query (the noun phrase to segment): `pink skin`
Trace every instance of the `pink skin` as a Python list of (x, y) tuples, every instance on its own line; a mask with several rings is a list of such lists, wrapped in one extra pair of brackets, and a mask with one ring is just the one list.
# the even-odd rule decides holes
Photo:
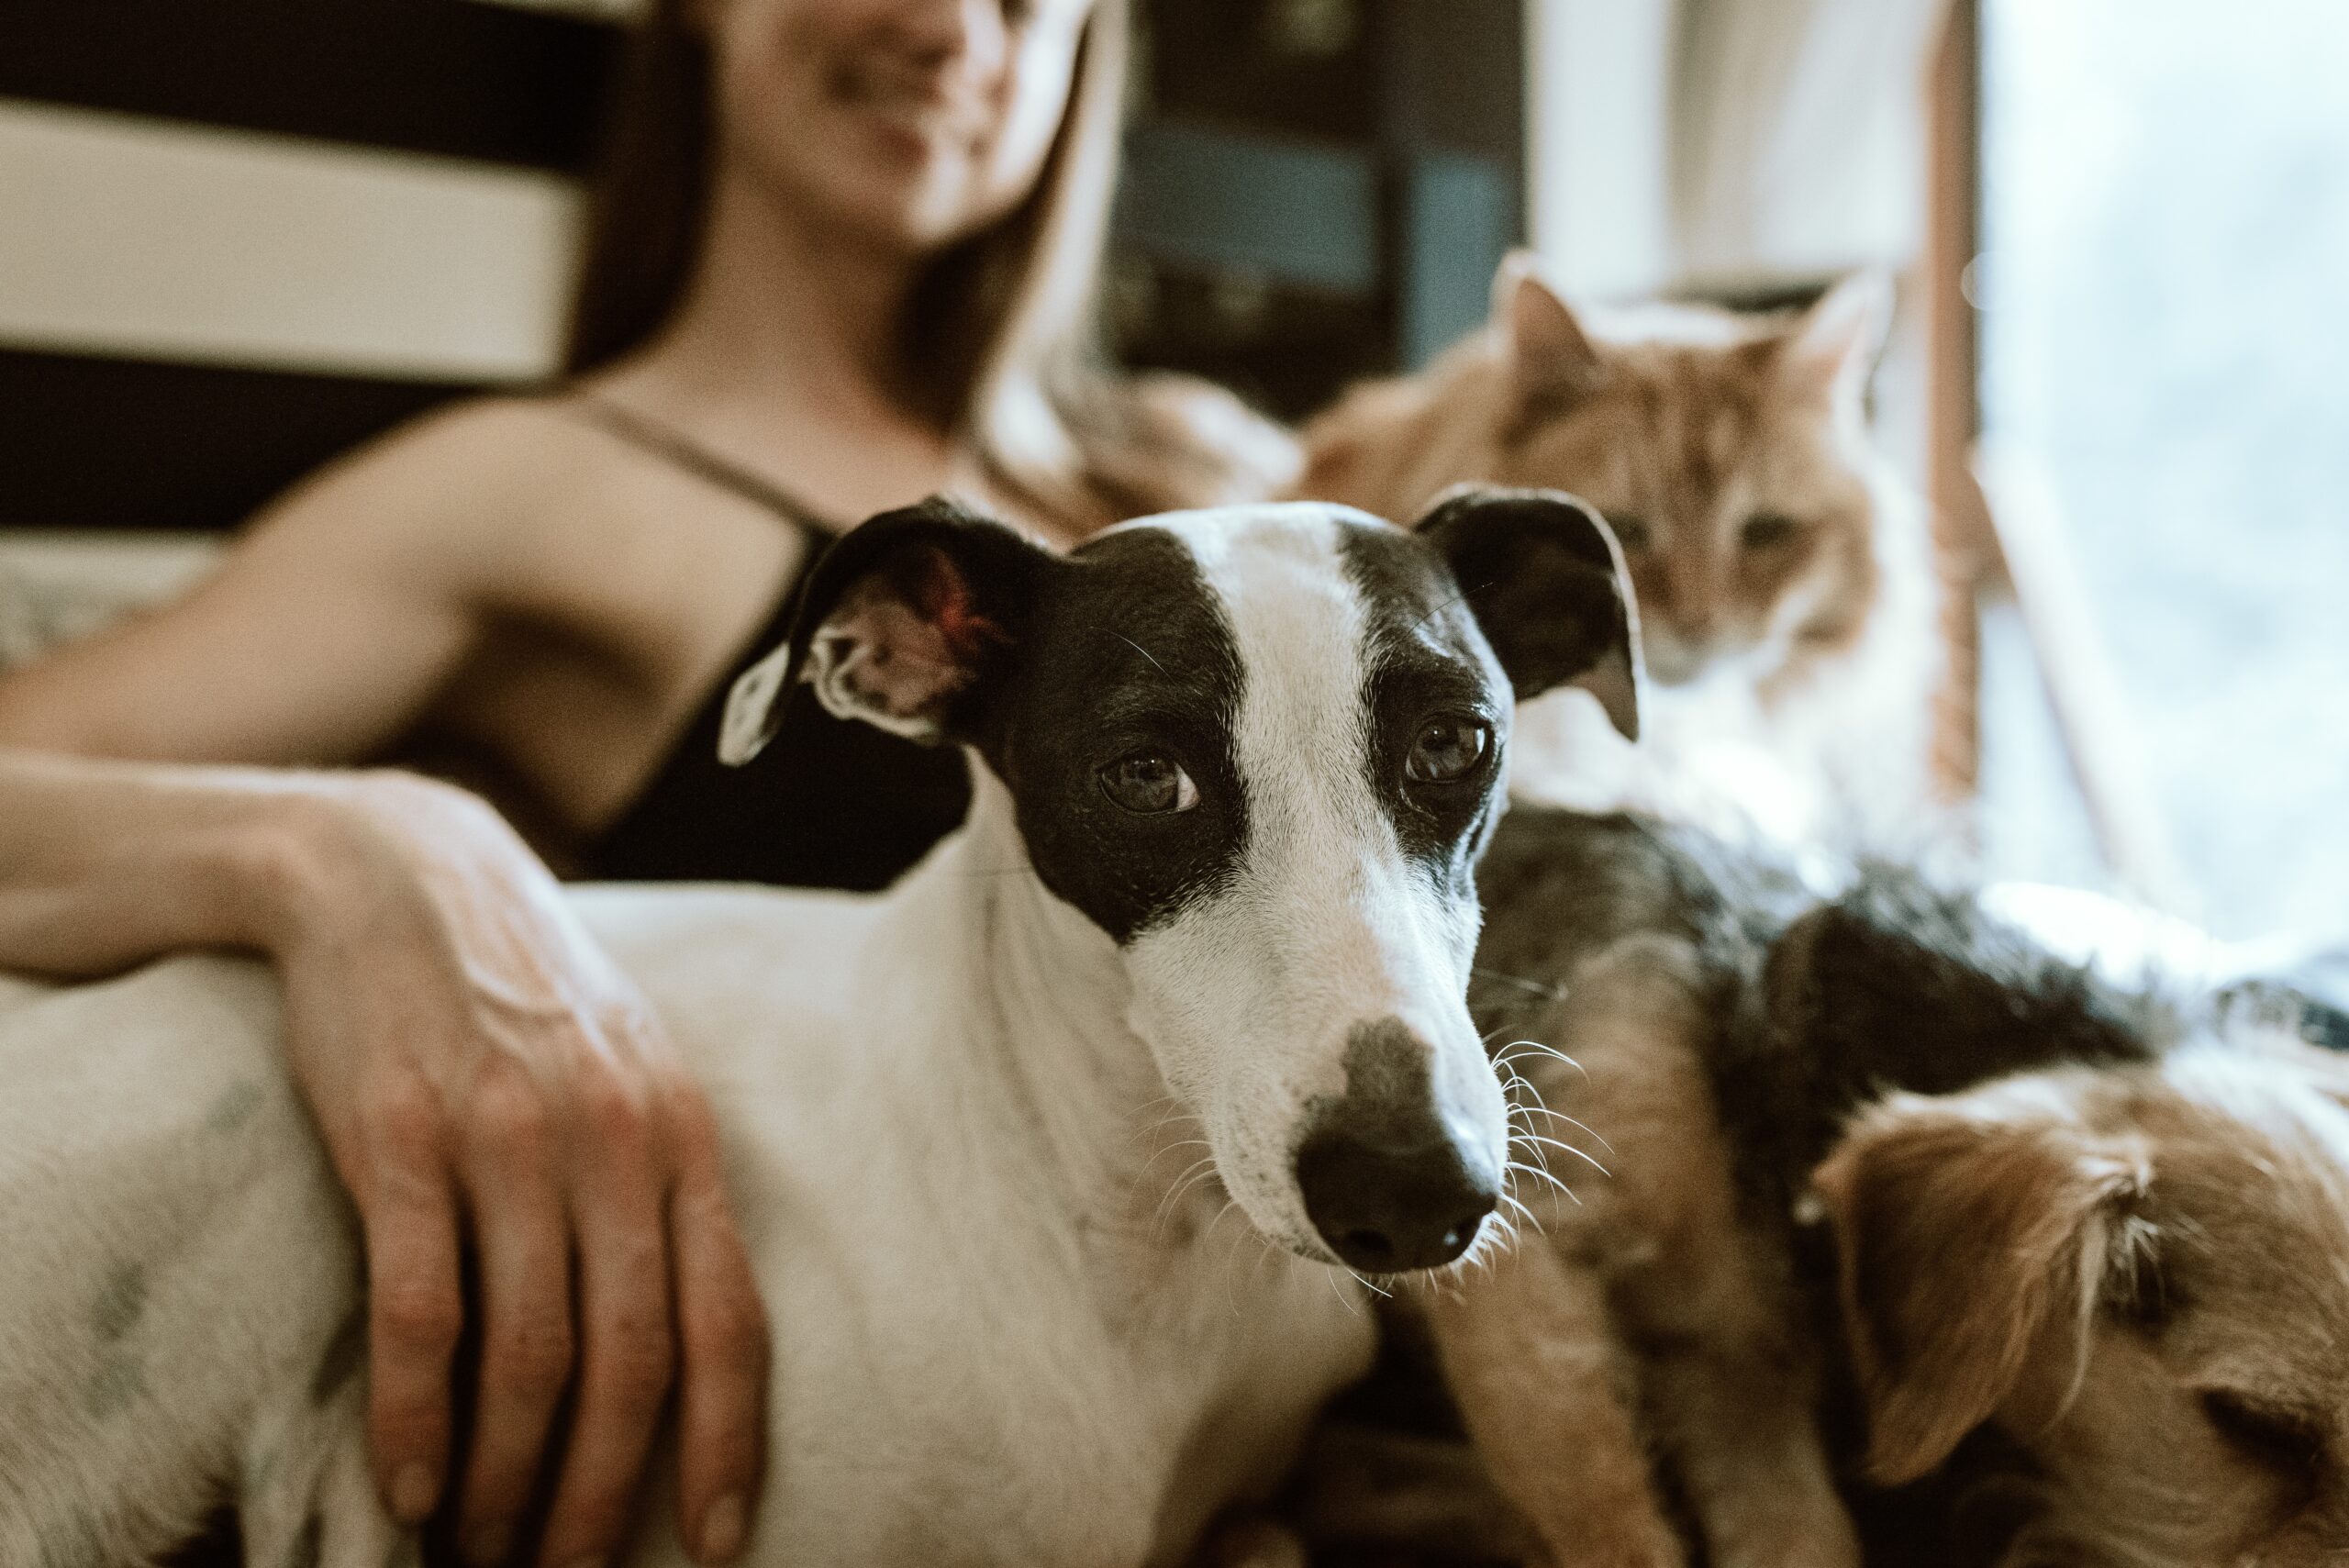
[(718, 54), (720, 133), (735, 175), (754, 184), (778, 207), (849, 230), (875, 249), (918, 256), (968, 237), (1008, 215), (1032, 189), (1063, 118), (1088, 0), (716, 0), (709, 22)]
[[(896, 428), (877, 373), (923, 260), (1004, 218), (1032, 192), (1063, 117), (1090, 0), (707, 0), (699, 17), (714, 46), (719, 161), (700, 270), (673, 326), (612, 385), (652, 408), (693, 406), (713, 387), (745, 395), (742, 416), (757, 428), (810, 402), (874, 431)], [(639, 1358), (643, 1337), (596, 1329), (594, 1299), (580, 1345), (552, 1327), (569, 1321), (561, 1261), (573, 1250), (647, 1259), (665, 1250), (644, 1204), (582, 1190), (573, 1207), (581, 1241), (568, 1239), (557, 1174), (566, 1143), (564, 1117), (534, 1110), (478, 1145), (483, 1159), (536, 1173), (520, 1184), (489, 1171), (493, 1189), (540, 1195), (488, 1206), (475, 1219), (488, 1285), (480, 1402), (469, 1463), (457, 1483), (461, 1544), (476, 1564), (506, 1559), (547, 1441), (564, 1367), (585, 1391), (666, 1383), (672, 1355), (626, 1377), (607, 1364)], [(695, 1300), (734, 1301), (746, 1271), (716, 1195), (702, 1244), (680, 1226), (668, 1240), (681, 1305), (674, 1361), (682, 1362), (681, 1500), (686, 1541), (703, 1562), (729, 1561), (744, 1548), (763, 1436), (764, 1342), (746, 1338), (743, 1354), (695, 1362)], [(540, 1561), (549, 1568), (609, 1558), (651, 1443), (658, 1398), (586, 1397), (567, 1442)], [(375, 1386), (406, 1405), (376, 1412), (377, 1461), (395, 1506), (411, 1518), (441, 1491), (448, 1455), (447, 1335), (380, 1339)], [(406, 1272), (446, 1326), (454, 1305), (453, 1250), (443, 1247)], [(887, 466), (919, 473), (922, 438), (893, 437)], [(584, 1248), (590, 1230), (618, 1236), (599, 1249)], [(581, 1288), (594, 1297), (598, 1270), (585, 1269)], [(445, 1192), (420, 1172), (410, 1189)]]

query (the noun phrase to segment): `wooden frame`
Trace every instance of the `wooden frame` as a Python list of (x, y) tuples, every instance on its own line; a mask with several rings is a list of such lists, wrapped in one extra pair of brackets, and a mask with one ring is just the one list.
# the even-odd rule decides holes
[(1922, 266), (1926, 316), (1926, 483), (1936, 561), (1943, 589), (1942, 622), (1947, 667), (1934, 723), (1934, 778), (1946, 799), (1970, 799), (1980, 782), (1980, 655), (1976, 597), (1985, 581), (1999, 571), (1996, 543), (1972, 472), (1973, 449), (1980, 429), (1976, 324), (1965, 278), (1978, 250), (1980, 195), (1979, 0), (1953, 0), (1927, 83), (1926, 236)]
[(2151, 794), (2121, 685), (2097, 626), (2089, 588), (2074, 558), (2060, 505), (2033, 453), (1984, 448), (1979, 393), (1979, 340), (1970, 273), (1982, 245), (1981, 0), (1953, 0), (1929, 82), (1927, 234), (1923, 267), (1927, 317), (1927, 480), (1936, 557), (1945, 589), (1943, 623), (1949, 669), (1935, 723), (1935, 777), (1950, 800), (1970, 799), (1981, 784), (1983, 606), (1990, 596), (2010, 597), (2100, 859), (2121, 890), (2149, 905), (2178, 913), (2190, 897), (2163, 817)]

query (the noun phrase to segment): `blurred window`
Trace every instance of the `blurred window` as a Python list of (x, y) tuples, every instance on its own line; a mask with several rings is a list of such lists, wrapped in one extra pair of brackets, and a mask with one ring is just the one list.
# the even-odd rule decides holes
[(2035, 458), (2054, 491), (2189, 900), (2191, 913), (2227, 936), (2287, 925), (2349, 929), (2349, 5), (2325, 0), (1984, 0), (1983, 259), (1978, 262), (1985, 433)]

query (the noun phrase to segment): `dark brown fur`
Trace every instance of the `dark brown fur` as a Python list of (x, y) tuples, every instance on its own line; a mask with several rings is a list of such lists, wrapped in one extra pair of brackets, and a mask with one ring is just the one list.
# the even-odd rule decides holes
[(1829, 1461), (1840, 1453), (1878, 1562), (2030, 1564), (2317, 1563), (2349, 1538), (2349, 1071), (2291, 1038), (2273, 1008), (2219, 1009), (2113, 990), (1980, 912), (1972, 900), (1880, 870), (1824, 902), (1692, 835), (1640, 821), (1519, 809), (1488, 857), (1478, 1003), (1499, 1054), (1553, 1118), (1546, 1130), (1608, 1166), (1601, 1176), (1559, 1147), (1546, 1151), (1580, 1201), (1545, 1191), (1540, 1238), (1425, 1306), (1468, 1429), (1554, 1562), (1662, 1565), (1687, 1561), (1687, 1532), (1719, 1568), (1855, 1562), (1858, 1550)]

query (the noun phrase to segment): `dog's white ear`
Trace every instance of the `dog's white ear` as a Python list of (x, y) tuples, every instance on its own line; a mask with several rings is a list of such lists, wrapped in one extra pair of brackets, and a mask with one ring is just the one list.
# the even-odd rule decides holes
[(2093, 1133), (2054, 1107), (2004, 1104), (2004, 1089), (1949, 1099), (1896, 1095), (1864, 1114), (1813, 1178), (1835, 1235), (1842, 1308), (1869, 1422), (1868, 1473), (1881, 1485), (1905, 1484), (1941, 1464), (1968, 1433), (2005, 1409), (2032, 1427), (2056, 1418), (2077, 1384), (2097, 1312), (2141, 1266), (2151, 1230), (2133, 1216), (2152, 1177), (2150, 1155), (2139, 1142)]
[(1883, 351), (1893, 315), (1894, 295), (1888, 275), (1872, 269), (1847, 275), (1798, 317), (1780, 342), (1782, 374), (1804, 391), (1836, 401), (1858, 401)]
[(1580, 499), (1558, 492), (1461, 485), (1442, 494), (1414, 530), (1445, 558), (1468, 606), (1521, 701), (1564, 684), (1580, 686), (1594, 695), (1619, 733), (1636, 740), (1644, 676), (1632, 590), (1620, 547), (1597, 511)]
[(1598, 382), (1601, 370), (1599, 356), (1570, 306), (1542, 273), (1538, 256), (1523, 249), (1509, 251), (1498, 267), (1492, 286), (1491, 320), (1508, 353), (1513, 392), (1518, 407), (1569, 400)]
[(877, 516), (833, 544), (806, 579), (790, 639), (740, 675), (729, 695), (718, 743), (721, 761), (738, 766), (757, 755), (775, 734), (790, 692), (806, 681), (827, 710), (927, 744), (975, 738), (986, 682), (1020, 635), (1039, 577), (1057, 558), (1012, 528), (946, 497)]

